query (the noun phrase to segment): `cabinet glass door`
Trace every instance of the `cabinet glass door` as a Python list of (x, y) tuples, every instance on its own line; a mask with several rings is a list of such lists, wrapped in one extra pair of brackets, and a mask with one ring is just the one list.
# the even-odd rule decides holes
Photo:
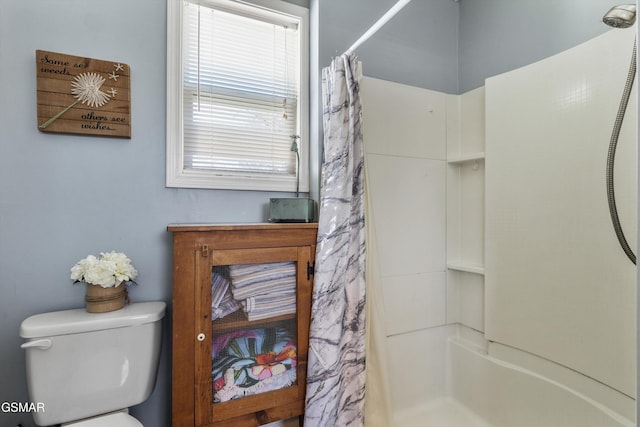
[(291, 386), (296, 383), (297, 343), (296, 312), (296, 262), (289, 261), (251, 264), (236, 264), (225, 266), (214, 266), (212, 274), (212, 310), (213, 328), (212, 361), (213, 403), (224, 402)]
[[(200, 404), (197, 410), (204, 421), (226, 420), (245, 413), (248, 404), (257, 411), (272, 408), (288, 401), (294, 402), (304, 395), (304, 368), (306, 371), (307, 337), (298, 322), (300, 298), (306, 298), (309, 281), (306, 264), (310, 262), (310, 247), (216, 250), (201, 259), (198, 265), (200, 290), (196, 303), (201, 305), (197, 329), (203, 332), (200, 350), (196, 352), (196, 366)], [(302, 351), (305, 364), (299, 364), (299, 356)], [(305, 343), (301, 349), (298, 343)]]

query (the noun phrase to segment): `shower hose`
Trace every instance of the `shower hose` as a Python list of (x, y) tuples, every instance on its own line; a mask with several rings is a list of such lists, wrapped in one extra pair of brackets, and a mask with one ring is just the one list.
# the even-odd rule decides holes
[(634, 40), (633, 52), (628, 74), (618, 111), (611, 136), (607, 159), (606, 174), (606, 184), (609, 209), (614, 229), (619, 242), (623, 250), (632, 263), (636, 265), (636, 256), (630, 247), (626, 239), (620, 222), (616, 205), (614, 183), (614, 169), (616, 149), (621, 128), (630, 96), (636, 72), (636, 43)]

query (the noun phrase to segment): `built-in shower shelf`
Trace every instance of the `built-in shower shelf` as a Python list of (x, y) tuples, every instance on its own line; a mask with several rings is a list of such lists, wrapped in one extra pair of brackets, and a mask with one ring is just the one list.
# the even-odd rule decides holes
[(447, 160), (447, 163), (452, 164), (460, 164), (470, 162), (480, 161), (485, 159), (485, 152), (477, 152), (455, 156)]
[(484, 275), (485, 271), (484, 266), (474, 264), (470, 264), (458, 262), (449, 262), (446, 267), (450, 270), (471, 273), (480, 275)]

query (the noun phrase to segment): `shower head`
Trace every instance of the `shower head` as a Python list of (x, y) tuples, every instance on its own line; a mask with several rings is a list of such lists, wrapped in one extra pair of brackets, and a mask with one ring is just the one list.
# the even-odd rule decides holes
[(627, 4), (615, 6), (608, 11), (603, 18), (603, 22), (607, 25), (616, 28), (627, 28), (631, 26), (635, 23), (636, 17), (636, 4)]

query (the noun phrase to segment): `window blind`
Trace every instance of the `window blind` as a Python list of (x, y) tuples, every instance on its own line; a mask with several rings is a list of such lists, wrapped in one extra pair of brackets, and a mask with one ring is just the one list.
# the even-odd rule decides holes
[(227, 175), (250, 176), (278, 176), (295, 182), (296, 170), (296, 154), (291, 151), (292, 135), (298, 135), (299, 51), (298, 27), (294, 22), (286, 23), (263, 16), (253, 16), (232, 13), (214, 6), (185, 1), (183, 9), (183, 136), (184, 151), (183, 163), (184, 170), (205, 170)]

